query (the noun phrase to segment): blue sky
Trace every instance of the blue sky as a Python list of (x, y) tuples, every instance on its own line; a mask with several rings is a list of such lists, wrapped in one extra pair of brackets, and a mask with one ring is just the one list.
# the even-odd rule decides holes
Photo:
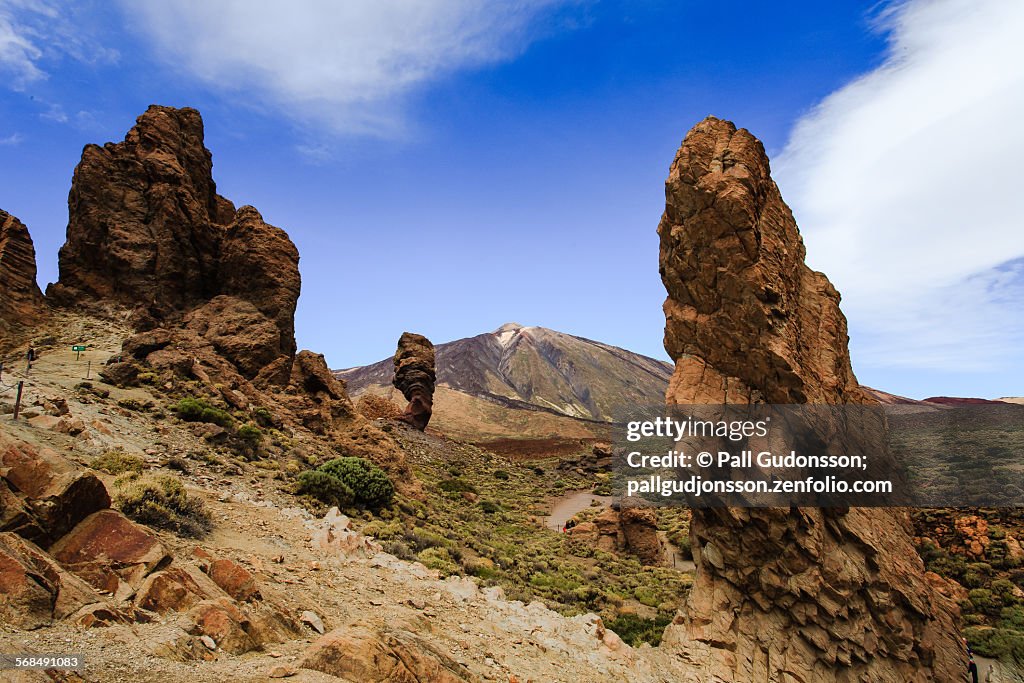
[(1016, 2), (937, 0), (876, 5), (860, 2), (479, 2), (424, 0), (336, 3), (302, 0), (283, 10), (246, 2), (60, 3), (0, 0), (0, 206), (24, 220), (35, 239), (42, 285), (56, 279), (56, 252), (65, 237), (67, 190), (83, 144), (119, 140), (149, 103), (196, 107), (203, 113), (219, 191), (239, 205), (252, 203), (268, 221), (287, 230), (300, 249), (303, 284), (297, 323), (299, 346), (323, 352), (335, 368), (387, 358), (402, 330), (412, 330), (441, 342), (494, 329), (506, 321), (550, 327), (662, 358), (663, 290), (657, 271), (657, 229), (668, 167), (685, 132), (708, 113), (730, 119), (761, 137), (807, 241), (811, 265), (826, 271), (844, 294), (856, 372), (863, 383), (906, 395), (1024, 395), (1024, 320), (1019, 309), (1024, 233), (1010, 196), (1024, 136), (1006, 132), (1024, 111), (1018, 36), (1024, 25)]

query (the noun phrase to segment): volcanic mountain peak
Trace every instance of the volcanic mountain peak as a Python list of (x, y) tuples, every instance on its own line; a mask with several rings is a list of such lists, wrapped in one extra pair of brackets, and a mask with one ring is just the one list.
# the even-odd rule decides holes
[(503, 347), (507, 346), (516, 336), (521, 331), (528, 328), (514, 322), (510, 322), (502, 325), (492, 333)]
[[(668, 363), (609, 345), (542, 327), (507, 323), (493, 331), (435, 346), (438, 389), (459, 392), (465, 398), (479, 399), (517, 410), (540, 411), (568, 417), (606, 422), (629, 405), (662, 403), (672, 368)], [(335, 375), (345, 380), (351, 393), (388, 393), (393, 372), (392, 361), (388, 359), (371, 365), (337, 371)]]

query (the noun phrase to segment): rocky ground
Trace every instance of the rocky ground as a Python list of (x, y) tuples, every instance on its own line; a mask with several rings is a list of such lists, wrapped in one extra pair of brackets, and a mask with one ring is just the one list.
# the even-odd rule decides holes
[[(21, 420), (12, 420), (10, 392), (0, 398), (2, 433), (7, 440), (51, 450), (84, 470), (113, 448), (143, 457), (146, 476), (167, 474), (180, 478), (189, 493), (203, 500), (213, 520), (211, 533), (189, 540), (168, 531), (151, 531), (173, 560), (150, 576), (179, 569), (203, 584), (203, 576), (215, 578), (214, 561), (238, 571), (250, 588), (238, 593), (237, 581), (221, 581), (233, 595), (232, 605), (257, 619), (269, 609), (283, 624), (278, 633), (239, 644), (243, 635), (199, 619), (186, 600), (162, 605), (162, 594), (148, 586), (101, 597), (111, 609), (131, 605), (137, 611), (128, 624), (112, 619), (68, 619), (32, 630), (2, 626), (0, 648), (5, 653), (76, 653), (86, 658), (81, 680), (164, 680), (170, 675), (189, 680), (262, 680), (284, 676), (307, 681), (337, 680), (664, 681), (697, 680), (694, 667), (670, 652), (649, 646), (629, 647), (592, 612), (568, 616), (548, 609), (543, 602), (508, 600), (500, 582), (449, 574), (450, 568), (434, 569), (381, 552), (379, 544), (349, 529), (346, 518), (323, 519), (323, 510), (302, 507), (278, 468), (228, 457), (203, 438), (201, 431), (168, 415), (161, 387), (121, 388), (85, 378), (88, 366), (119, 352), (124, 329), (71, 313), (58, 313), (30, 373), (8, 356), (3, 381), (7, 385), (19, 379), (26, 382)], [(536, 476), (532, 471), (472, 447), (393, 425), (424, 480), (449, 477), (452, 454), (476, 453), (490, 481), (495, 468), (508, 468), (517, 477)], [(524, 534), (542, 534), (552, 544), (567, 542), (537, 519), (508, 512), (494, 526), (523, 526)], [(93, 469), (114, 498), (130, 481)], [(522, 508), (538, 510), (548, 490), (539, 486)], [(87, 342), (89, 349), (80, 361), (69, 348), (74, 342)], [(21, 672), (14, 680), (50, 680), (43, 672)], [(516, 512), (519, 508), (479, 483), (478, 488)], [(428, 514), (433, 508), (430, 493), (415, 505)], [(564, 612), (583, 612), (577, 605), (556, 604)], [(475, 470), (472, 457), (462, 457), (462, 467)], [(402, 519), (398, 510), (391, 519), (377, 520), (377, 525)], [(375, 522), (368, 514), (356, 527)], [(458, 475), (475, 482), (476, 473)]]

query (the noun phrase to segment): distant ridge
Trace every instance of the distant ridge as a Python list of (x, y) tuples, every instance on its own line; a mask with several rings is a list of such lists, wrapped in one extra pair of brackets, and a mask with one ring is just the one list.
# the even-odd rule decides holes
[[(562, 427), (570, 433), (595, 431), (583, 423), (608, 423), (632, 405), (662, 405), (672, 369), (672, 364), (614, 346), (541, 327), (507, 323), (493, 331), (435, 346), (440, 405), (435, 413), (440, 424), (452, 428), (454, 421), (470, 419), (497, 421), (484, 430), (502, 437), (522, 434), (524, 414), (514, 417), (508, 411), (518, 413), (547, 414), (554, 418), (570, 418), (577, 423), (571, 427), (561, 420), (543, 433), (558, 436)], [(351, 396), (356, 397), (365, 392), (387, 395), (400, 404), (402, 399), (392, 390), (393, 364), (390, 358), (370, 365), (335, 371), (335, 375), (346, 382)], [(456, 402), (469, 416), (446, 415), (443, 403)], [(461, 433), (465, 428), (472, 436), (477, 426), (461, 425), (455, 431)]]

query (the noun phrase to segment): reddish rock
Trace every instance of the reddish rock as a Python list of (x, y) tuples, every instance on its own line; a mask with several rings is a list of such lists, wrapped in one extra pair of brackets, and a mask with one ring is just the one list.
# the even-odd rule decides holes
[(23, 499), (14, 493), (4, 481), (0, 479), (0, 532), (12, 532), (35, 543), (46, 543), (47, 535), (38, 523), (27, 504)]
[[(187, 315), (186, 324), (206, 339), (248, 379), (254, 379), (270, 364), (276, 368), (263, 378), (267, 384), (285, 385), (294, 351), (294, 313), (301, 286), (296, 248), (283, 230), (265, 223), (257, 210), (247, 206), (235, 211), (233, 204), (217, 194), (212, 175), (212, 155), (204, 146), (203, 122), (196, 109), (152, 106), (140, 117), (123, 142), (86, 146), (75, 172), (70, 193), (67, 239), (59, 254), (60, 278), (47, 292), (56, 303), (99, 309), (122, 307), (136, 309), (131, 320), (138, 329), (148, 330)], [(177, 335), (164, 332), (132, 343), (124, 350), (139, 359), (167, 348)], [(180, 371), (179, 357), (166, 353), (160, 359)]]
[(167, 569), (153, 573), (144, 580), (137, 591), (134, 601), (139, 608), (160, 614), (187, 610), (199, 602), (224, 597), (223, 593), (204, 576), (195, 570), (190, 570), (180, 566), (173, 566)]
[(280, 341), (281, 333), (277, 326), (251, 303), (236, 297), (221, 295), (194, 309), (185, 318), (186, 328), (209, 342), (218, 354), (232, 362), (245, 379), (254, 379), (262, 369), (283, 356)]
[(432, 414), (432, 399), (435, 387), (435, 354), (433, 344), (424, 336), (405, 331), (400, 338), (394, 359), (395, 373), (393, 381), (394, 386), (400, 390), (409, 403), (399, 419), (422, 431), (426, 428)]
[[(923, 564), (912, 546), (907, 514), (892, 509), (776, 509), (722, 508), (693, 510), (691, 537), (697, 569), (684, 624), (668, 628), (662, 646), (686, 651), (706, 665), (708, 675), (728, 680), (822, 680), (951, 681), (961, 677), (965, 652), (955, 622), (955, 606), (926, 582)], [(867, 403), (873, 401), (857, 382), (850, 365), (846, 321), (839, 308), (839, 294), (824, 275), (804, 265), (805, 250), (792, 215), (773, 180), (762, 144), (748, 132), (717, 118), (707, 118), (688, 134), (672, 165), (666, 187), (666, 208), (658, 230), (661, 242), (660, 269), (667, 291), (665, 345), (676, 366), (667, 394), (669, 404), (774, 403)]]
[(0, 625), (26, 630), (36, 628), (66, 617), (86, 605), (99, 601), (99, 596), (83, 581), (67, 571), (36, 545), (12, 533), (0, 533)]
[(109, 591), (118, 598), (125, 597), (140, 587), (145, 577), (170, 562), (170, 556), (154, 533), (131, 521), (119, 512), (112, 510), (104, 510), (89, 516), (50, 548), (51, 554), (62, 564), (96, 588)]
[(988, 521), (973, 514), (955, 518), (954, 524), (957, 537), (953, 551), (961, 550), (969, 559), (984, 561), (990, 543), (988, 532)]
[(219, 291), (223, 294), (249, 301), (276, 326), (279, 336), (276, 346), (279, 355), (290, 357), (295, 356), (294, 315), (301, 288), (301, 280), (298, 267), (299, 253), (284, 230), (265, 223), (258, 210), (250, 206), (244, 206), (237, 211), (222, 242), (219, 266)]
[(634, 507), (623, 507), (620, 512), (620, 522), (625, 544), (625, 549), (639, 558), (644, 565), (657, 565), (662, 564), (664, 555), (657, 527), (657, 516), (654, 510), (648, 508)]
[[(4, 529), (9, 531), (24, 526), (29, 537), (46, 547), (91, 514), (109, 507), (110, 499), (103, 483), (94, 475), (81, 470), (49, 449), (36, 447), (0, 434), (0, 474), (23, 502), (21, 509), (31, 512), (34, 524), (30, 524), (15, 513), (15, 520), (5, 523)], [(36, 529), (42, 534), (37, 536)]]
[(33, 243), (26, 227), (15, 217), (0, 209), (0, 331), (6, 335), (36, 325), (47, 316), (47, 309), (41, 292), (36, 281), (36, 263)]
[(211, 637), (219, 648), (231, 654), (237, 655), (257, 649), (262, 645), (249, 634), (252, 627), (249, 617), (228, 598), (217, 600), (207, 600), (196, 605), (188, 614), (194, 625), (192, 631), (193, 635), (205, 635)]
[(415, 683), (423, 681), (434, 683), (463, 683), (478, 680), (448, 656), (415, 634), (401, 630), (375, 630), (368, 627), (356, 626), (332, 631), (319, 638), (304, 654), (299, 666), (341, 678), (366, 683)]
[(152, 105), (139, 119), (122, 142), (86, 146), (74, 174), (70, 193), (67, 241), (59, 253), (60, 282), (50, 287), (47, 294), (68, 305), (106, 302), (150, 309), (158, 318), (206, 300), (216, 291), (219, 243), (235, 212), (228, 201), (218, 196), (212, 176), (212, 156), (205, 147), (203, 125), (199, 112), (189, 108), (177, 109)]
[(323, 355), (304, 350), (297, 354), (291, 368), (289, 384), (295, 391), (294, 395), (287, 400), (287, 404), (298, 419), (305, 427), (318, 434), (326, 434), (338, 428), (343, 422), (347, 422), (355, 413), (343, 383), (336, 379), (327, 366)]
[(260, 598), (259, 586), (255, 577), (245, 568), (229, 559), (218, 559), (211, 562), (206, 570), (210, 579), (225, 592), (237, 601), (245, 602)]

